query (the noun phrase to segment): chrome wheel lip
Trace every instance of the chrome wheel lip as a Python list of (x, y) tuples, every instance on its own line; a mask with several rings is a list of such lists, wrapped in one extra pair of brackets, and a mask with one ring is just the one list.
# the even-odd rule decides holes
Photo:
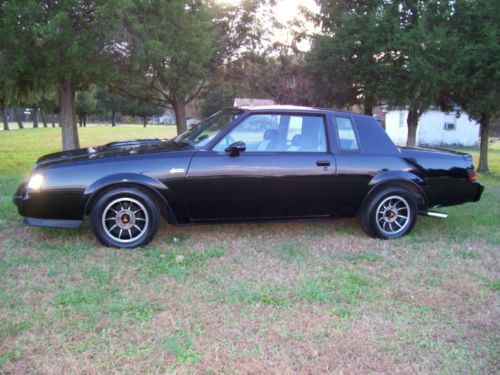
[(377, 207), (375, 221), (376, 219), (376, 224), (381, 233), (387, 236), (396, 236), (405, 232), (405, 230), (409, 227), (411, 220), (411, 209), (407, 200), (399, 195), (392, 195), (383, 199)]
[[(101, 221), (105, 234), (111, 239), (119, 243), (126, 244), (139, 240), (146, 235), (149, 224), (149, 216), (144, 204), (134, 198), (122, 197), (114, 200), (107, 205), (102, 214)], [(118, 211), (112, 208), (120, 202), (120, 208)], [(117, 228), (121, 229), (116, 236), (112, 231)], [(129, 238), (121, 238), (124, 232), (129, 234)], [(132, 228), (135, 231), (140, 229), (139, 233), (132, 235)], [(127, 218), (127, 222), (125, 224), (122, 219), (126, 214)], [(131, 210), (132, 204), (139, 208), (135, 210)], [(138, 217), (137, 213), (142, 213), (144, 217)], [(114, 211), (112, 215), (109, 215), (110, 211)], [(123, 206), (123, 204), (128, 205), (128, 208)]]

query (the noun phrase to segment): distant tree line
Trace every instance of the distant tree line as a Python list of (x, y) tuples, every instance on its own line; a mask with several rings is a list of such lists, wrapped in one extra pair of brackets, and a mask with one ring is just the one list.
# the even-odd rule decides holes
[(275, 0), (242, 1), (239, 7), (212, 0), (63, 0), (59, 1), (7, 0), (0, 2), (0, 111), (3, 117), (8, 106), (19, 109), (28, 105), (40, 118), (45, 127), (51, 114), (57, 112), (63, 135), (63, 149), (79, 147), (77, 121), (84, 127), (88, 115), (93, 109), (103, 105), (115, 125), (117, 113), (132, 113), (145, 119), (160, 108), (171, 107), (175, 113), (178, 133), (186, 130), (186, 106), (195, 102), (202, 115), (208, 115), (222, 107), (232, 105), (234, 97), (272, 98), (278, 103), (347, 108), (357, 104), (370, 116), (377, 105), (408, 109), (408, 145), (415, 145), (419, 118), (433, 105), (447, 110), (459, 106), (480, 123), (481, 145), (479, 171), (488, 171), (487, 154), (488, 136), (491, 120), (499, 115), (500, 39), (498, 33), (500, 21), (500, 2), (493, 0), (316, 0), (320, 11), (316, 14), (304, 11), (300, 18), (314, 23), (320, 32), (313, 36), (310, 51), (300, 52), (296, 45), (308, 35), (307, 29), (294, 28), (295, 36), (289, 45), (269, 44), (269, 29), (292, 26), (279, 24), (268, 11)]

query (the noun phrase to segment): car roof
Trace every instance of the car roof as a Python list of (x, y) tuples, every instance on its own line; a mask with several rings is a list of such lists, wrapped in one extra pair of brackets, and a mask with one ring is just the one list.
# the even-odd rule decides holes
[(361, 114), (342, 110), (327, 108), (321, 108), (301, 106), (289, 105), (263, 105), (259, 106), (240, 106), (235, 108), (247, 111), (265, 112), (266, 111), (280, 111), (295, 112), (293, 111), (319, 112), (323, 113), (325, 112), (340, 113), (352, 115), (359, 115), (364, 116)]

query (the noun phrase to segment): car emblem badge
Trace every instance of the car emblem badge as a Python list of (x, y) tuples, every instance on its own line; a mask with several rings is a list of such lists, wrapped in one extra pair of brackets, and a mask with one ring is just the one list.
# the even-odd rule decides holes
[(169, 173), (173, 174), (178, 173), (184, 173), (184, 169), (180, 168), (171, 168), (169, 171)]

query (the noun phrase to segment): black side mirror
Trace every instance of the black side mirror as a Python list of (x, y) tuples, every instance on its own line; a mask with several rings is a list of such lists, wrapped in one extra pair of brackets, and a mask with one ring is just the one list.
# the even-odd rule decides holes
[(247, 151), (246, 150), (246, 146), (244, 142), (240, 141), (239, 141), (232, 144), (225, 149), (226, 152), (229, 152), (229, 156), (234, 157), (239, 156), (241, 152)]

